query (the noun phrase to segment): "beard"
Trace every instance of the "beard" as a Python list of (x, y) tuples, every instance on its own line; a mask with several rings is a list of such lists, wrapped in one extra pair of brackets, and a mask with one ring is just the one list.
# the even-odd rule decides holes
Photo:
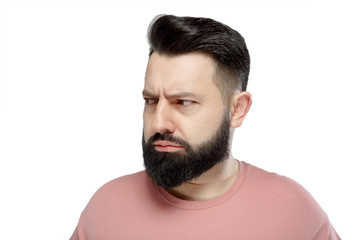
[[(229, 148), (230, 122), (228, 114), (225, 114), (223, 121), (211, 139), (195, 147), (193, 147), (183, 139), (174, 136), (170, 133), (155, 133), (146, 143), (144, 137), (144, 132), (142, 141), (144, 164), (147, 175), (158, 185), (165, 188), (173, 188), (198, 177), (215, 166), (217, 164), (221, 162), (229, 156)], [(173, 142), (184, 147), (185, 152), (159, 152), (155, 150), (153, 143), (158, 140), (165, 140)]]

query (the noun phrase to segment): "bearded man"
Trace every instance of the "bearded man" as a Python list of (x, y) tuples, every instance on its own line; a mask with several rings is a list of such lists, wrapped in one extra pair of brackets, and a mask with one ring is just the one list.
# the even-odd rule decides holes
[(150, 51), (143, 92), (145, 102), (143, 118), (144, 126), (142, 141), (145, 171), (118, 178), (106, 184), (97, 191), (82, 213), (77, 228), (70, 239), (115, 239), (182, 239), (228, 239), (340, 239), (322, 209), (305, 189), (291, 179), (268, 172), (232, 157), (231, 146), (234, 130), (240, 126), (245, 118), (252, 102), (250, 93), (246, 91), (250, 65), (250, 57), (243, 37), (236, 31), (226, 25), (208, 18), (179, 17), (168, 15), (157, 16), (150, 26), (148, 36)]

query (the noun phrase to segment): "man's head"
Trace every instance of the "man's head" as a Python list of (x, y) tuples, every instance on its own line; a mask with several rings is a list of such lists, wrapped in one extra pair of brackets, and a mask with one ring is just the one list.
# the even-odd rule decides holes
[(148, 39), (150, 46), (150, 56), (153, 52), (157, 52), (162, 55), (177, 56), (193, 52), (198, 52), (210, 56), (214, 62), (216, 75), (214, 81), (220, 89), (226, 105), (235, 90), (246, 91), (250, 66), (250, 57), (243, 37), (236, 31), (226, 25), (212, 19), (206, 18), (180, 17), (169, 15), (160, 15), (154, 19), (148, 30)]
[(144, 114), (143, 151), (144, 161), (147, 173), (157, 184), (167, 188), (174, 187), (199, 176), (225, 159), (229, 156), (231, 138), (230, 129), (240, 126), (250, 106), (251, 101), (249, 93), (239, 91), (244, 91), (246, 87), (249, 69), (249, 56), (242, 37), (238, 33), (226, 26), (211, 19), (187, 18), (180, 18), (172, 16), (162, 16), (151, 24), (148, 37), (151, 47), (149, 60), (146, 72), (143, 94), (145, 101)]

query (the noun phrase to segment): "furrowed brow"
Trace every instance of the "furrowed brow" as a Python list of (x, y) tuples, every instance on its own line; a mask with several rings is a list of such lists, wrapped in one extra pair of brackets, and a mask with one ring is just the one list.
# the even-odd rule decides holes
[(143, 97), (148, 97), (155, 98), (159, 97), (155, 94), (154, 94), (147, 90), (143, 90), (142, 93)]
[(191, 92), (175, 92), (177, 93), (172, 93), (167, 95), (168, 98), (188, 98), (199, 99), (199, 96)]
[[(175, 99), (190, 98), (198, 100), (202, 97), (198, 95), (191, 92), (175, 92), (166, 95), (166, 98), (171, 99)], [(158, 95), (151, 92), (145, 89), (142, 92), (143, 97), (157, 98), (159, 97)]]

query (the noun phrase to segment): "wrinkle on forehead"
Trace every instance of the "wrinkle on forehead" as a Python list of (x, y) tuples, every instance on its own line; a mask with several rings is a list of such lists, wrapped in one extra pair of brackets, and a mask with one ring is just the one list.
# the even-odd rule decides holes
[(181, 96), (190, 95), (199, 96), (205, 91), (209, 92), (209, 88), (216, 87), (219, 92), (219, 89), (214, 80), (215, 71), (214, 62), (209, 56), (201, 53), (192, 53), (176, 56), (160, 55), (156, 52), (152, 54), (149, 60), (146, 73), (144, 90), (152, 95), (176, 96), (177, 95)]

